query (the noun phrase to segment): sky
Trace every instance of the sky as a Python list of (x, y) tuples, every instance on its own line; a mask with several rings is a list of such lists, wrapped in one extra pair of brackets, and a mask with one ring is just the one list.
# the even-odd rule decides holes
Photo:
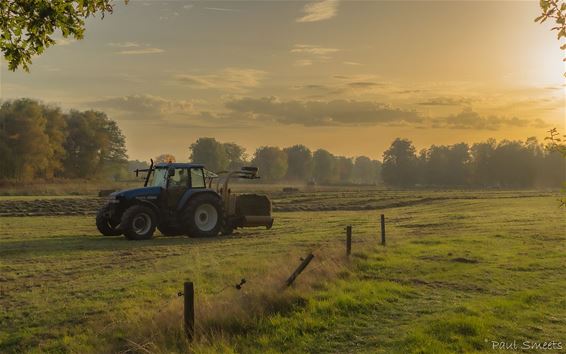
[(145, 160), (163, 153), (172, 153), (180, 162), (189, 158), (188, 147), (199, 137), (213, 137), (223, 142), (235, 142), (245, 147), (250, 157), (257, 147), (266, 145), (285, 146), (304, 144), (313, 149), (324, 148), (337, 155), (354, 156), (364, 155), (378, 159), (396, 137), (409, 138), (419, 150), (433, 144), (473, 143), (489, 139), (525, 139), (533, 135), (543, 140), (550, 128), (565, 129), (565, 89), (563, 53), (550, 24), (536, 24), (533, 19), (539, 14), (538, 1), (351, 1), (346, 0), (296, 1), (130, 1), (127, 5), (117, 0), (114, 14), (87, 20), (85, 39), (79, 41), (57, 37), (57, 43), (34, 60), (29, 73), (7, 71), (5, 60), (1, 63), (0, 94), (1, 99), (30, 97), (68, 109), (92, 109), (104, 111), (117, 122), (126, 136), (129, 158)]

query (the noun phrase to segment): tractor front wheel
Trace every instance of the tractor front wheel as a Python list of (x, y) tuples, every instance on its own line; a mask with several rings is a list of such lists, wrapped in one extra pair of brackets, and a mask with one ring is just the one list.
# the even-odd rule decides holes
[(142, 240), (151, 239), (156, 228), (157, 221), (157, 217), (154, 211), (149, 207), (141, 205), (135, 205), (130, 207), (123, 213), (120, 225), (120, 228), (123, 232), (126, 238), (130, 240)]
[(202, 194), (194, 197), (189, 202), (183, 214), (183, 220), (187, 234), (191, 237), (212, 237), (217, 236), (223, 226), (222, 209), (222, 204), (220, 198), (210, 194)]
[(114, 223), (109, 216), (109, 209), (107, 205), (98, 211), (96, 215), (96, 224), (97, 228), (102, 235), (107, 236), (116, 236), (121, 235), (122, 231), (118, 230), (118, 223)]

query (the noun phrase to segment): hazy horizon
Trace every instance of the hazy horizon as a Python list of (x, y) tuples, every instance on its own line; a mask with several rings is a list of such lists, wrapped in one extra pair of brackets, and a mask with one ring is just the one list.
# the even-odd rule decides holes
[(434, 144), (475, 143), (491, 138), (524, 140), (533, 135), (542, 140), (551, 127), (564, 128), (564, 65), (559, 43), (547, 24), (540, 25), (533, 22), (540, 10), (537, 2), (371, 2), (326, 0), (317, 2), (191, 1), (132, 1), (126, 6), (117, 1), (114, 15), (88, 20), (85, 38), (80, 41), (65, 39), (35, 59), (30, 72), (8, 72), (3, 59), (0, 82), (1, 99), (29, 97), (60, 105), (65, 109), (94, 109), (104, 111), (119, 124), (127, 139), (128, 153), (131, 159), (145, 160), (163, 153), (171, 153), (181, 160), (188, 159), (188, 146), (199, 137), (213, 137), (222, 142), (235, 142), (245, 147), (250, 155), (261, 145), (289, 146), (302, 143), (312, 149), (323, 148), (337, 155), (352, 156), (365, 155), (377, 160), (396, 137), (409, 138), (418, 149)]

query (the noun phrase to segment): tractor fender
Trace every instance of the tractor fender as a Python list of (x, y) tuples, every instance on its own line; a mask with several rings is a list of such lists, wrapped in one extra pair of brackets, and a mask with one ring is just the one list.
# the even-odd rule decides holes
[(178, 204), (177, 207), (177, 211), (180, 211), (184, 209), (187, 204), (194, 196), (204, 194), (210, 194), (215, 196), (221, 200), (221, 196), (215, 191), (211, 189), (206, 188), (206, 189), (202, 188), (204, 189), (190, 189), (186, 191), (180, 199)]
[(157, 221), (159, 222), (161, 214), (161, 213), (158, 207), (153, 203), (147, 200), (136, 198), (129, 204), (127, 208), (128, 208), (134, 205), (142, 205), (148, 207), (153, 210), (155, 214), (157, 217)]

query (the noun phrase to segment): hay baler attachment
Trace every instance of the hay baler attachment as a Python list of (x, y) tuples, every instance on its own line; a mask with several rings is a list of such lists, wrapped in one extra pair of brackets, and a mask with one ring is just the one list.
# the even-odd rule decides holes
[(272, 216), (272, 203), (268, 196), (259, 194), (240, 194), (232, 193), (229, 185), (231, 178), (246, 179), (259, 179), (257, 167), (244, 167), (240, 170), (236, 171), (224, 171), (218, 173), (217, 191), (222, 197), (224, 205), (224, 210), (226, 214), (226, 220), (224, 234), (228, 234), (232, 233), (234, 229), (245, 227), (259, 227), (263, 226), (269, 229), (272, 227), (274, 220)]

